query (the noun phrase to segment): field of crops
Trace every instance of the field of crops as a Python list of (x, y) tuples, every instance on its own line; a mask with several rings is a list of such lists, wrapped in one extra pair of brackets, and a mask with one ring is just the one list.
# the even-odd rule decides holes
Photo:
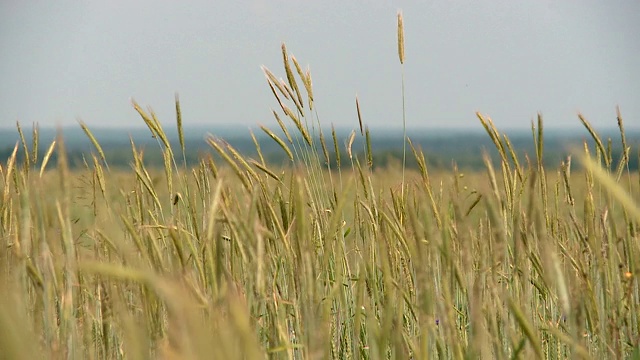
[[(153, 112), (133, 104), (164, 153), (164, 169), (146, 168), (141, 150), (132, 142), (133, 161), (130, 171), (112, 170), (90, 129), (81, 124), (94, 147), (83, 169), (69, 169), (62, 135), (50, 144), (38, 145), (38, 133), (22, 137), (9, 159), (3, 159), (0, 179), (0, 358), (169, 359), (245, 359), (268, 358), (299, 359), (416, 359), (439, 358), (527, 359), (640, 358), (640, 239), (639, 176), (626, 166), (638, 150), (626, 142), (622, 117), (618, 116), (623, 157), (614, 161), (610, 147), (594, 132), (585, 117), (578, 117), (593, 138), (556, 168), (543, 165), (544, 131), (541, 117), (533, 126), (534, 153), (522, 158), (486, 115), (476, 114), (501, 157), (498, 167), (487, 158), (485, 170), (465, 174), (454, 167), (449, 172), (430, 172), (423, 153), (407, 138), (406, 157), (418, 160), (417, 172), (403, 167), (373, 168), (368, 130), (362, 119), (344, 144), (331, 133), (324, 134), (314, 110), (311, 77), (283, 47), (285, 81), (263, 69), (278, 105), (273, 128), (262, 128), (290, 159), (286, 167), (266, 162), (256, 141), (256, 158), (247, 158), (222, 139), (208, 137), (211, 155), (192, 168), (185, 166), (183, 140), (171, 145)], [(182, 135), (181, 105), (176, 98), (177, 130)], [(404, 63), (401, 24), (399, 20), (399, 58)], [(352, 149), (355, 137), (363, 137), (364, 149)], [(57, 163), (47, 169), (52, 153)]]

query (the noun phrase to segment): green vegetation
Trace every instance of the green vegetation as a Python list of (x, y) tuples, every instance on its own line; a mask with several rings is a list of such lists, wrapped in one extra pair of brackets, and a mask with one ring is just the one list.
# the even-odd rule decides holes
[(273, 113), (280, 129), (260, 129), (278, 147), (286, 162), (277, 166), (267, 161), (256, 133), (253, 156), (246, 156), (222, 138), (207, 137), (209, 151), (189, 166), (178, 98), (176, 102), (178, 144), (174, 147), (153, 112), (132, 104), (156, 139), (163, 166), (160, 170), (149, 168), (136, 141), (130, 141), (131, 168), (128, 172), (110, 165), (107, 152), (86, 126), (82, 128), (95, 149), (72, 170), (63, 137), (42, 146), (37, 129), (27, 137), (19, 127), (20, 141), (0, 169), (0, 353), (2, 358), (42, 358), (135, 359), (158, 358), (246, 359), (263, 358), (311, 359), (542, 358), (640, 358), (640, 238), (638, 233), (640, 177), (629, 169), (632, 148), (628, 143), (619, 113), (620, 155), (615, 154), (581, 115), (582, 122), (593, 137), (556, 168), (546, 166), (542, 118), (532, 125), (533, 157), (526, 157), (483, 114), (476, 114), (494, 147), (495, 162), (485, 155), (483, 171), (462, 172), (455, 164), (448, 172), (431, 168), (417, 145), (407, 138), (407, 163), (414, 158), (415, 171), (399, 164), (376, 168), (370, 131), (360, 118), (360, 128), (341, 142), (335, 132), (324, 133), (315, 110), (311, 76), (282, 45), (286, 81), (263, 69), (279, 108)]

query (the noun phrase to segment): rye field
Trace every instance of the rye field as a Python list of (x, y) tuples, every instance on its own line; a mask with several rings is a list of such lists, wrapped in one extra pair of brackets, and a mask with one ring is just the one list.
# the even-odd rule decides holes
[[(404, 158), (416, 160), (417, 168), (396, 167), (374, 168), (369, 132), (357, 102), (353, 133), (344, 141), (325, 128), (314, 111), (312, 79), (283, 45), (283, 77), (263, 68), (276, 105), (273, 126), (261, 128), (280, 147), (288, 162), (274, 165), (266, 161), (256, 139), (256, 157), (245, 156), (224, 140), (211, 134), (205, 139), (211, 150), (195, 167), (186, 166), (184, 139), (171, 143), (155, 114), (133, 102), (133, 107), (156, 140), (165, 160), (163, 169), (145, 166), (143, 151), (131, 140), (132, 163), (128, 171), (112, 168), (89, 127), (80, 124), (94, 147), (81, 168), (72, 168), (67, 160), (63, 133), (52, 143), (40, 144), (37, 127), (29, 134), (18, 125), (21, 140), (0, 169), (0, 359), (640, 359), (640, 176), (628, 167), (630, 159), (639, 155), (637, 146), (627, 143), (622, 115), (618, 112), (620, 156), (612, 156), (612, 142), (601, 138), (582, 114), (576, 118), (592, 136), (581, 148), (568, 149), (567, 158), (555, 167), (544, 165), (544, 120), (540, 117), (531, 125), (535, 152), (522, 157), (486, 114), (475, 115), (495, 146), (497, 161), (486, 155), (484, 171), (465, 172), (454, 165), (447, 171), (431, 171), (424, 154), (405, 133)], [(402, 16), (398, 15), (398, 54), (401, 67), (405, 60)], [(179, 101), (176, 97), (176, 129), (181, 136), (183, 125)], [(354, 139), (362, 138), (363, 149), (353, 149)]]

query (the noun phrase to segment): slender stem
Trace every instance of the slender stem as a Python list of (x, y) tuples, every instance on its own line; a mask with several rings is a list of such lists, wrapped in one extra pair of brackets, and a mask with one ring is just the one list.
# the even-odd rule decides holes
[(404, 66), (402, 63), (401, 67), (402, 71), (402, 106), (403, 128), (403, 155), (402, 178), (402, 184), (401, 195), (404, 203), (405, 176), (406, 160), (406, 142), (407, 138), (406, 125), (405, 97), (405, 85)]

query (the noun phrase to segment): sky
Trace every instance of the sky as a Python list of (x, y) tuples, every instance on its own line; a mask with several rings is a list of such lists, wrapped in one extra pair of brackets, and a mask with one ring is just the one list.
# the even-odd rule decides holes
[[(174, 93), (179, 93), (185, 126), (202, 125), (208, 127), (237, 126), (257, 128), (258, 124), (277, 127), (270, 110), (278, 107), (262, 72), (262, 64), (284, 79), (280, 43), (284, 42), (303, 67), (309, 66), (313, 79), (315, 103), (320, 122), (325, 126), (358, 127), (355, 99), (358, 95), (364, 123), (374, 128), (400, 128), (402, 124), (402, 71), (405, 77), (406, 122), (410, 129), (482, 129), (474, 113), (478, 111), (491, 117), (498, 127), (506, 129), (528, 129), (539, 111), (543, 116), (546, 128), (577, 129), (580, 125), (577, 115), (579, 111), (598, 128), (616, 127), (615, 108), (619, 105), (628, 128), (640, 127), (640, 0), (564, 0), (418, 1), (348, 0), (299, 1), (289, 0), (182, 1), (153, 0), (123, 1), (40, 1), (4, 0), (0, 4), (0, 128), (37, 122), (42, 127), (75, 126), (80, 119), (93, 128), (145, 126), (131, 105), (132, 98), (144, 107), (151, 106), (166, 127), (175, 124)], [(398, 63), (396, 15), (399, 9), (404, 14), (406, 59), (404, 69)]]

